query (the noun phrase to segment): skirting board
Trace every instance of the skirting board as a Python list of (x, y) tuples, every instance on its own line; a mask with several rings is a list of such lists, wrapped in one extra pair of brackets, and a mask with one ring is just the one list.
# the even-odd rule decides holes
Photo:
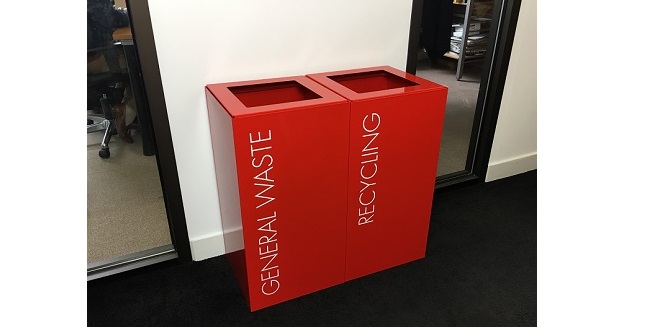
[(531, 153), (505, 160), (494, 162), (490, 162), (488, 166), (485, 182), (489, 182), (495, 180), (519, 174), (532, 170), (537, 169), (537, 152)]
[(242, 229), (235, 229), (233, 230), (228, 230), (224, 232), (214, 233), (190, 240), (192, 259), (195, 261), (199, 261), (233, 252), (244, 248), (242, 237)]

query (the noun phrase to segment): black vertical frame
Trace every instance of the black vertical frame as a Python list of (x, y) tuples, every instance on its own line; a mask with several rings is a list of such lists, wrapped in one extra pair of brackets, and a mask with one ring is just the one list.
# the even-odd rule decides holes
[[(493, 14), (496, 19), (492, 19), (492, 24), (490, 32), (490, 42), (483, 66), (487, 70), (481, 75), (487, 79), (482, 80), (476, 107), (465, 170), (444, 176), (437, 177), (435, 187), (443, 189), (465, 186), (485, 181), (491, 151), (507, 73), (520, 8), (521, 0), (495, 0)], [(412, 0), (412, 6), (407, 63), (407, 72), (412, 74), (416, 73), (421, 27), (423, 0)]]
[(500, 18), (492, 23), (492, 31), (497, 31), (496, 41), (489, 45), (486, 61), (491, 69), (489, 73), (486, 85), (480, 85), (480, 93), (485, 95), (478, 97), (476, 117), (482, 117), (474, 122), (471, 145), (467, 162), (472, 163), (472, 171), (477, 176), (479, 182), (484, 182), (486, 175), (492, 147), (506, 79), (520, 8), (521, 0), (497, 0), (494, 6), (494, 15)]
[(409, 43), (407, 57), (406, 72), (408, 73), (415, 74), (417, 69), (417, 59), (419, 47), (421, 30), (421, 26), (423, 6), (423, 0), (412, 0), (412, 5), (410, 25), (409, 34)]
[(157, 155), (156, 154), (172, 242), (180, 262), (188, 262), (192, 261), (189, 238), (186, 223), (175, 156), (161, 78), (157, 56), (150, 13), (147, 0), (127, 0), (127, 5), (130, 15), (130, 23), (133, 39), (140, 65), (144, 89), (151, 119), (151, 127), (153, 132)]

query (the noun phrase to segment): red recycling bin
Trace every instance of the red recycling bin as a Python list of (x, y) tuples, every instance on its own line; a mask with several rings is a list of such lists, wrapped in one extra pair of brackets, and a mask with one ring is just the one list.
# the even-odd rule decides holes
[[(230, 233), (239, 235), (239, 250), (226, 254), (252, 312), (257, 310), (344, 282), (345, 268), (347, 180), (349, 109), (348, 101), (304, 76), (206, 85), (206, 95), (220, 205), (222, 226), (228, 241)], [(236, 245), (226, 243), (227, 252)]]
[(448, 89), (443, 86), (387, 66), (312, 74), (307, 76), (351, 101), (348, 188), (346, 272), (346, 281), (425, 257), (425, 255), (443, 122)]

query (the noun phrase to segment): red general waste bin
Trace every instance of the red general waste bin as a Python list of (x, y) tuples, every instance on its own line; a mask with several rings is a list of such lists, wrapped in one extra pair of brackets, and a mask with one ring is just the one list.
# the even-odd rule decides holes
[(306, 75), (349, 100), (351, 104), (347, 228), (346, 281), (425, 257), (428, 231), (448, 88), (387, 66)]
[[(345, 231), (348, 148), (349, 102), (304, 76), (272, 79), (207, 85), (206, 94), (220, 205), (222, 226), (227, 240), (233, 235), (237, 235), (240, 250), (226, 254), (252, 311), (256, 310), (344, 282), (345, 260)], [(226, 244), (227, 251), (236, 244)]]

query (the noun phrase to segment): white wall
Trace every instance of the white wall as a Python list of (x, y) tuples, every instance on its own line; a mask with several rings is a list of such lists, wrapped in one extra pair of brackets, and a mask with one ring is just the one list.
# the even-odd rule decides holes
[(522, 0), (505, 86), (487, 172), (486, 181), (490, 181), (529, 171), (537, 168), (537, 21), (536, 0)]
[(412, 0), (343, 0), (321, 1), (297, 0), (243, 0), (235, 1), (201, 0), (178, 1), (150, 0), (149, 5), (156, 47), (171, 130), (193, 259), (199, 260), (223, 254), (224, 248), (204, 92), (204, 85), (213, 83), (306, 74), (316, 72), (382, 65), (405, 70)]

